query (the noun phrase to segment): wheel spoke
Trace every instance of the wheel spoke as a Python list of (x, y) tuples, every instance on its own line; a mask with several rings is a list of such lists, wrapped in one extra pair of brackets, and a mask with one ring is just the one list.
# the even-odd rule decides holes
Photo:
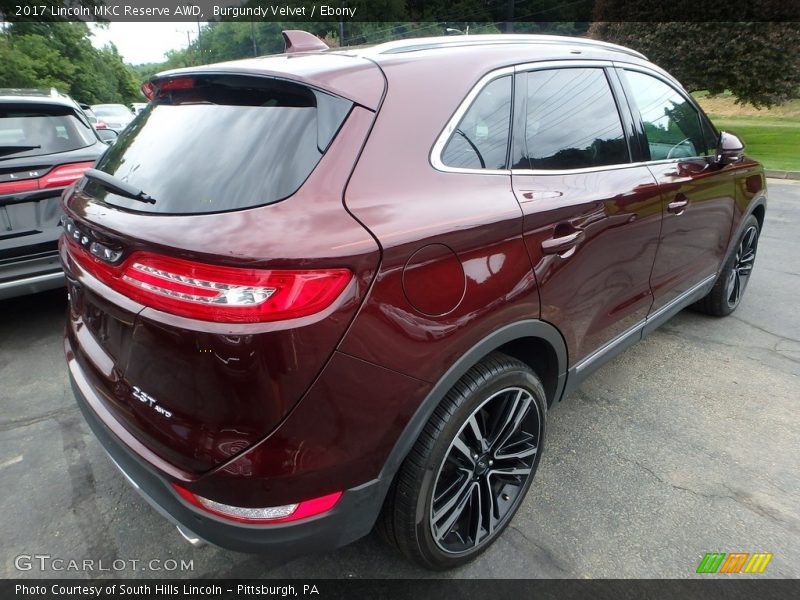
[(518, 401), (515, 406), (513, 417), (498, 438), (494, 445), (495, 453), (499, 449), (507, 445), (509, 440), (519, 429), (520, 425), (531, 407), (532, 399), (531, 395), (527, 395)]
[(497, 508), (495, 495), (490, 481), (488, 477), (481, 480), (480, 488), (486, 499), (486, 507), (482, 514), (485, 532), (487, 537), (493, 534), (497, 523), (499, 519), (499, 512)]
[(488, 451), (488, 441), (485, 436), (481, 429), (477, 419), (477, 414), (473, 414), (467, 422), (470, 429), (477, 442), (480, 446), (482, 452)]
[(503, 422), (493, 428), (493, 434), (490, 446), (492, 447), (496, 447), (498, 441), (513, 421), (515, 417), (519, 403), (524, 393), (521, 389), (516, 392), (512, 401), (506, 403), (506, 410), (498, 420)]
[(731, 302), (734, 304), (738, 303), (740, 295), (740, 287), (741, 283), (739, 275), (737, 271), (734, 275), (734, 283), (732, 293), (732, 298)]
[[(459, 495), (470, 482), (470, 473), (466, 471), (454, 479), (447, 487), (434, 497), (433, 501), (434, 507), (440, 503), (446, 497), (450, 496), (453, 503), (456, 501)], [(439, 508), (437, 512), (446, 511), (447, 507), (445, 506)], [(457, 488), (459, 492), (452, 493)]]
[(529, 475), (531, 471), (531, 467), (510, 467), (506, 468), (500, 467), (498, 468), (494, 468), (489, 471), (489, 475), (502, 476), (509, 476), (516, 477), (525, 476)]
[[(448, 535), (456, 522), (462, 515), (471, 497), (476, 484), (472, 480), (467, 480), (466, 484), (460, 489), (458, 494), (454, 494), (450, 501), (443, 507), (433, 514), (432, 521), (437, 530), (437, 535), (441, 540)], [(436, 524), (444, 518), (444, 522), (440, 525)]]
[[(461, 439), (459, 433), (453, 441), (452, 448), (456, 450), (467, 459), (470, 465), (474, 467), (474, 462), (475, 462), (473, 457), (474, 453)], [(452, 452), (448, 454), (448, 458), (452, 456)]]
[[(527, 458), (535, 455), (538, 451), (538, 446), (529, 443), (529, 445), (521, 450), (500, 452), (500, 449), (495, 455), (496, 460), (519, 459)], [(511, 444), (504, 448), (513, 448), (522, 444), (518, 441), (517, 443)]]

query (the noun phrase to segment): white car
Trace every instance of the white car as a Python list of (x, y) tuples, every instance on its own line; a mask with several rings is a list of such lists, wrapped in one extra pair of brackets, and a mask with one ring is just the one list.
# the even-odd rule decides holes
[(122, 131), (135, 116), (127, 106), (120, 104), (98, 104), (90, 106), (96, 116), (107, 124), (108, 128), (112, 129), (118, 133)]

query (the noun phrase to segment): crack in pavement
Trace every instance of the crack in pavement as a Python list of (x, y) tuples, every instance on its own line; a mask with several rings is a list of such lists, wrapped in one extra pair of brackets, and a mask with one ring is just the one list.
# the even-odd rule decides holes
[(637, 460), (626, 456), (609, 448), (610, 452), (619, 458), (635, 465), (662, 484), (695, 496), (711, 500), (731, 500), (744, 508), (761, 516), (772, 520), (780, 526), (794, 532), (800, 532), (800, 528), (794, 523), (783, 518), (781, 513), (776, 510), (766, 507), (752, 499), (750, 495), (745, 492), (737, 492), (724, 483), (720, 484), (731, 493), (727, 494), (707, 493), (675, 484), (664, 479), (651, 469)]
[(20, 419), (7, 421), (0, 423), (0, 433), (10, 431), (42, 422), (51, 419), (57, 419), (61, 417), (77, 413), (79, 408), (74, 405), (60, 408), (49, 412)]
[(555, 556), (550, 549), (533, 540), (524, 532), (512, 523), (507, 527), (519, 534), (527, 543), (538, 549), (545, 560), (543, 561), (561, 572), (568, 575), (572, 575), (572, 571), (566, 568), (562, 562), (557, 558)]

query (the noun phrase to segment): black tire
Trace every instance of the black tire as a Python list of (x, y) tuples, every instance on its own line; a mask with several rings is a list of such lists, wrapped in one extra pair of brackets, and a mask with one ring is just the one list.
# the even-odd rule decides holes
[(726, 316), (730, 314), (737, 308), (746, 289), (755, 261), (760, 229), (758, 220), (751, 214), (746, 220), (732, 252), (725, 262), (713, 287), (707, 295), (693, 305), (696, 310), (714, 316)]
[[(546, 398), (541, 381), (526, 364), (496, 351), (471, 368), (448, 393), (437, 408), (399, 470), (389, 491), (378, 524), (379, 532), (407, 558), (428, 569), (441, 570), (452, 568), (472, 560), (488, 548), (509, 524), (529, 489), (542, 453), (545, 432)], [(483, 434), (482, 442), (476, 432)]]

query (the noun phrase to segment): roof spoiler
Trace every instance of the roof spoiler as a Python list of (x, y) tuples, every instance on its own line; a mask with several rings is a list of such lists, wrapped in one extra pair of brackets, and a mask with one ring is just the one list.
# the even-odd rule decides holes
[(285, 44), (284, 53), (293, 53), (315, 51), (326, 50), (330, 47), (316, 36), (308, 32), (301, 30), (283, 30), (282, 34)]

